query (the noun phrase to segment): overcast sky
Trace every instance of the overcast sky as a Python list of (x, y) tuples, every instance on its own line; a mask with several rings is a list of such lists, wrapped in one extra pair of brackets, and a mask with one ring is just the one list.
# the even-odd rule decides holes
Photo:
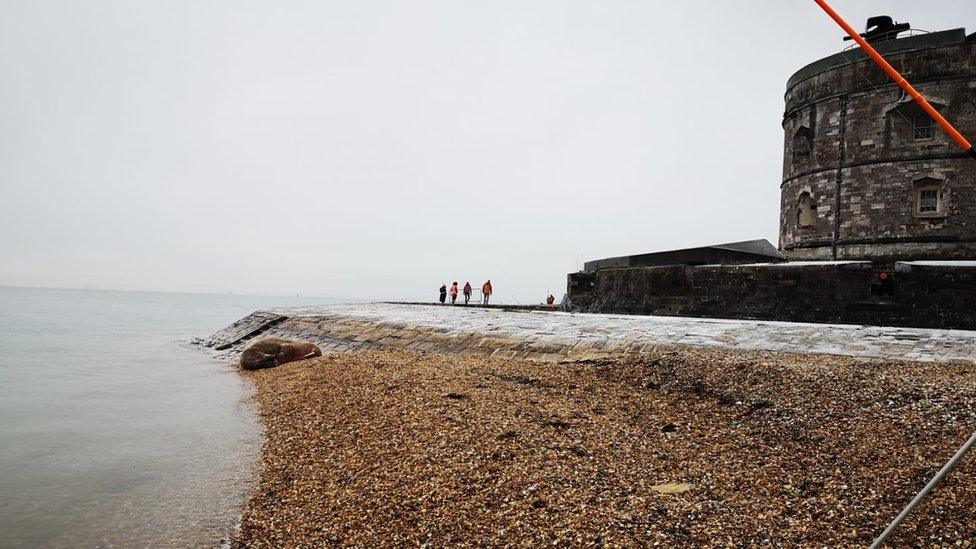
[[(94, 1), (0, 0), (0, 284), (13, 285), (378, 298), (431, 299), (442, 282), (492, 279), (503, 301), (529, 303), (564, 294), (566, 274), (588, 259), (755, 238), (777, 241), (784, 88), (787, 78), (804, 64), (844, 48), (840, 31), (812, 1), (457, 1)], [(974, 1), (835, 1), (833, 5), (859, 29), (869, 15), (885, 14), (930, 31), (976, 24)]]

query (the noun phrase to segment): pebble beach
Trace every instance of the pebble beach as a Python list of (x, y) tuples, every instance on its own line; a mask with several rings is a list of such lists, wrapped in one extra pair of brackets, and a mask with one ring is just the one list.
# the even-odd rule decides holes
[[(718, 545), (867, 546), (971, 433), (976, 423), (976, 366), (970, 363), (927, 364), (886, 360), (687, 348), (658, 348), (645, 353), (555, 364), (467, 355), (449, 356), (395, 349), (337, 353), (248, 374), (266, 433), (259, 486), (249, 499), (233, 546), (256, 547), (327, 545), (364, 546), (584, 545), (599, 546), (714, 546)], [(969, 456), (899, 529), (890, 544), (974, 547), (976, 495), (976, 458)]]

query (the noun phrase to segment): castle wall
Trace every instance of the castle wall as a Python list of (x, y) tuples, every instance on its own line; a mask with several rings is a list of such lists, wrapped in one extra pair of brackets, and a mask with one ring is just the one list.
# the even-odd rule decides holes
[[(786, 96), (784, 167), (781, 188), (780, 248), (793, 260), (851, 259), (886, 260), (976, 258), (976, 164), (935, 124), (929, 138), (917, 138), (915, 123), (920, 111), (883, 72), (856, 50), (815, 62), (792, 77)], [(896, 40), (879, 44), (888, 59), (965, 134), (976, 135), (976, 40), (966, 40), (964, 31), (958, 30)], [(919, 212), (919, 190), (932, 189), (940, 193), (939, 212)], [(810, 210), (805, 210), (804, 200), (809, 200)]]
[(797, 322), (840, 323), (937, 328), (976, 329), (976, 263), (967, 262), (963, 265), (922, 265), (898, 262), (891, 274), (890, 296), (878, 282), (879, 267), (869, 262), (822, 262), (809, 264), (796, 263), (740, 266), (686, 266), (606, 269), (569, 274), (566, 307), (581, 312), (772, 320)]

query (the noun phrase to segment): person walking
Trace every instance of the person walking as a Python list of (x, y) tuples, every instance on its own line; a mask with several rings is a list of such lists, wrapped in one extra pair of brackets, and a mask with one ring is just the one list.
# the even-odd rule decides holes
[(467, 282), (463, 288), (464, 302), (465, 305), (468, 305), (472, 292), (472, 288), (469, 282)]
[(455, 280), (450, 288), (451, 304), (455, 305), (459, 291), (458, 284)]
[(489, 302), (489, 298), (492, 293), (493, 288), (490, 279), (484, 283), (482, 288), (483, 300), (483, 305), (487, 306)]
[(439, 290), (439, 300), (441, 304), (444, 304), (446, 299), (447, 289), (446, 285), (444, 284), (443, 283)]

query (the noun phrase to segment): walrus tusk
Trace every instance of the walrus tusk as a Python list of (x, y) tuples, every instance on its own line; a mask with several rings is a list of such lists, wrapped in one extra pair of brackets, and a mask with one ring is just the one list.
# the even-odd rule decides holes
[(316, 351), (313, 351), (301, 357), (303, 359), (310, 358), (316, 356)]

